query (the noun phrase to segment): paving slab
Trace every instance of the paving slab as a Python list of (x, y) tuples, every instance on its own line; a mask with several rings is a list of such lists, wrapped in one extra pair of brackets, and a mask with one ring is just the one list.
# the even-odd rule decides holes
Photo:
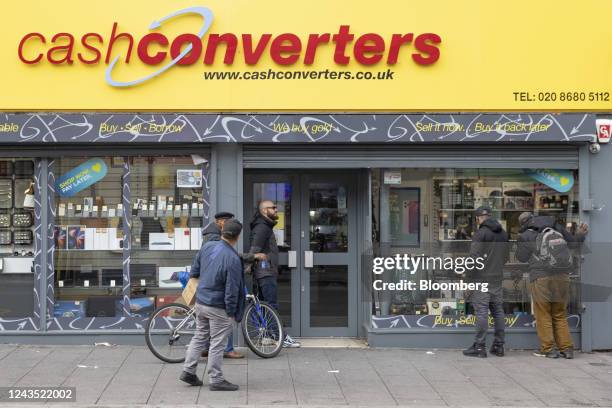
[[(473, 359), (463, 356), (460, 350), (434, 350), (429, 355), (424, 350), (343, 348), (309, 348), (284, 350), (274, 359), (262, 359), (243, 348), (246, 358), (238, 360), (224, 360), (225, 377), (240, 386), (239, 392), (212, 392), (206, 387), (191, 387), (179, 381), (182, 364), (165, 364), (155, 358), (146, 347), (122, 346), (34, 346), (0, 345), (0, 386), (57, 385), (77, 387), (77, 406), (196, 406), (219, 407), (277, 407), (372, 406), (383, 407), (450, 406), (473, 407), (612, 406), (612, 353), (577, 353), (574, 360), (536, 358), (528, 351), (509, 351), (504, 358)], [(197, 374), (207, 383), (206, 359), (201, 359)]]

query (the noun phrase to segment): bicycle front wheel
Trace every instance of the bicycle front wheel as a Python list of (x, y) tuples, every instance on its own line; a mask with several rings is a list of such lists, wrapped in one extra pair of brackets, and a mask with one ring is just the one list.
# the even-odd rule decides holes
[(247, 307), (242, 323), (242, 331), (248, 347), (257, 355), (263, 358), (271, 358), (277, 356), (281, 350), (284, 338), (284, 332), (281, 320), (279, 315), (274, 308), (264, 302), (256, 304), (251, 302)]
[(184, 361), (187, 348), (196, 330), (196, 325), (195, 316), (189, 307), (182, 304), (174, 303), (163, 306), (155, 310), (151, 316), (145, 330), (145, 337), (146, 343), (150, 350), (156, 357), (165, 362), (172, 363), (180, 363)]

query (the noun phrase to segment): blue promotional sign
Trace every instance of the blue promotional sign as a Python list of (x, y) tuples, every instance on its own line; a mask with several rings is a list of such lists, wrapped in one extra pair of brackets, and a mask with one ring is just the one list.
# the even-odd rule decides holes
[(107, 173), (107, 165), (102, 159), (92, 159), (85, 162), (66, 173), (59, 178), (56, 183), (55, 188), (59, 195), (63, 197), (71, 197), (79, 192), (104, 178)]
[(570, 191), (574, 184), (574, 176), (572, 170), (536, 169), (525, 170), (529, 175), (529, 176), (555, 190), (562, 193)]

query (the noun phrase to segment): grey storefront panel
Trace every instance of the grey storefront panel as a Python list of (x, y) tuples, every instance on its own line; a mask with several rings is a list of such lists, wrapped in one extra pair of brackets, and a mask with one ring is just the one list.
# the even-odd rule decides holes
[(245, 168), (383, 168), (397, 167), (428, 168), (549, 168), (561, 168), (578, 169), (578, 147), (574, 145), (556, 146), (552, 145), (504, 146), (481, 145), (475, 146), (443, 145), (362, 145), (326, 145), (322, 146), (304, 145), (244, 145), (243, 162)]

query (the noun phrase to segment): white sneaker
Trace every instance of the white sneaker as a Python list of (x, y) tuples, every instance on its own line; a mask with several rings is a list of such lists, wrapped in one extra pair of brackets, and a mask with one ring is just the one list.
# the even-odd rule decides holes
[(297, 348), (301, 347), (301, 343), (298, 342), (293, 339), (288, 335), (287, 334), (283, 342), (283, 347), (286, 348)]

